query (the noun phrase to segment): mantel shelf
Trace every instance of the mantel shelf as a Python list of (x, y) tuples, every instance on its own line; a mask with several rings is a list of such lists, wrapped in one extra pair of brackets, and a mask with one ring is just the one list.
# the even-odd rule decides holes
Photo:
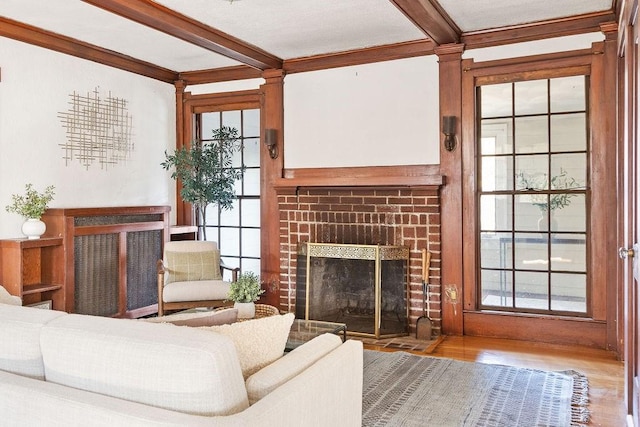
[(329, 188), (333, 187), (348, 188), (410, 188), (439, 187), (445, 184), (445, 178), (440, 172), (438, 165), (408, 165), (404, 166), (345, 167), (331, 168), (318, 168), (284, 169), (282, 178), (274, 179), (273, 184), (276, 190), (280, 190), (300, 188)]
[(281, 178), (274, 181), (274, 188), (279, 189), (306, 187), (319, 187), (323, 188), (330, 187), (378, 187), (383, 188), (398, 187), (409, 188), (422, 187), (438, 187), (444, 185), (444, 177), (441, 175), (431, 175), (427, 176), (417, 176), (413, 177), (405, 176), (400, 176), (382, 177), (362, 179), (351, 177), (344, 177), (340, 176), (317, 178), (306, 177), (302, 178)]

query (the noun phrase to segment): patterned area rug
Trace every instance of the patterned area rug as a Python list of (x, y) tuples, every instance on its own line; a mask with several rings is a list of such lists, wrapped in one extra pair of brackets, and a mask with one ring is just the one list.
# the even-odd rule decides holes
[(413, 355), (405, 352), (383, 352), (364, 350), (363, 426), (432, 426), (443, 427), (472, 426), (505, 427), (584, 426), (589, 420), (587, 405), (588, 386), (586, 377), (572, 371), (561, 373), (496, 365), (457, 361), (449, 359)]

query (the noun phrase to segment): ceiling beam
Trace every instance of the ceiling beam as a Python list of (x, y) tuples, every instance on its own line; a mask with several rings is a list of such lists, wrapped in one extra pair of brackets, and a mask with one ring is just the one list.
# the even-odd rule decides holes
[(204, 70), (187, 71), (179, 73), (180, 79), (184, 81), (187, 85), (191, 85), (239, 80), (258, 78), (262, 78), (262, 71), (245, 65), (226, 67)]
[(532, 23), (494, 29), (464, 33), (461, 38), (466, 50), (487, 47), (552, 38), (600, 31), (600, 24), (616, 21), (616, 17), (613, 11), (598, 12)]
[(461, 31), (439, 5), (433, 0), (389, 0), (409, 19), (437, 45), (453, 43), (458, 43), (460, 37)]
[(360, 49), (349, 51), (324, 54), (287, 60), (284, 61), (283, 69), (288, 74), (320, 70), (379, 62), (429, 55), (434, 53), (435, 44), (430, 40), (424, 38), (423, 40), (404, 42)]
[(205, 49), (235, 60), (252, 67), (262, 70), (282, 67), (282, 60), (274, 55), (223, 32), (204, 24), (150, 0), (82, 0), (85, 2), (164, 33), (188, 42)]
[(109, 66), (172, 84), (178, 77), (178, 73), (113, 51), (39, 28), (0, 16), (0, 35), (9, 38), (55, 51)]

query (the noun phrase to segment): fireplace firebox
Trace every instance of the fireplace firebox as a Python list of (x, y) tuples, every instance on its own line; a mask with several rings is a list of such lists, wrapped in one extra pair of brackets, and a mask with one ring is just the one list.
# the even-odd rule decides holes
[(296, 286), (296, 317), (311, 320), (318, 320), (345, 323), (350, 334), (377, 338), (408, 335), (408, 306), (409, 248), (400, 246), (362, 245), (349, 244), (305, 243), (300, 246)]

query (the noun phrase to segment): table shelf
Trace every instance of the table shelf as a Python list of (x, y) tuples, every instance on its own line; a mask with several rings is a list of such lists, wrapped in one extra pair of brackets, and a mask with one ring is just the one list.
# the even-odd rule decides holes
[(22, 293), (23, 295), (27, 295), (40, 293), (58, 290), (62, 288), (62, 285), (46, 284), (43, 283), (41, 284), (24, 285)]
[(58, 237), (35, 239), (8, 239), (0, 240), (0, 282), (10, 294), (21, 297), (24, 306), (51, 300), (53, 309), (64, 310), (63, 274), (64, 260), (63, 238)]

